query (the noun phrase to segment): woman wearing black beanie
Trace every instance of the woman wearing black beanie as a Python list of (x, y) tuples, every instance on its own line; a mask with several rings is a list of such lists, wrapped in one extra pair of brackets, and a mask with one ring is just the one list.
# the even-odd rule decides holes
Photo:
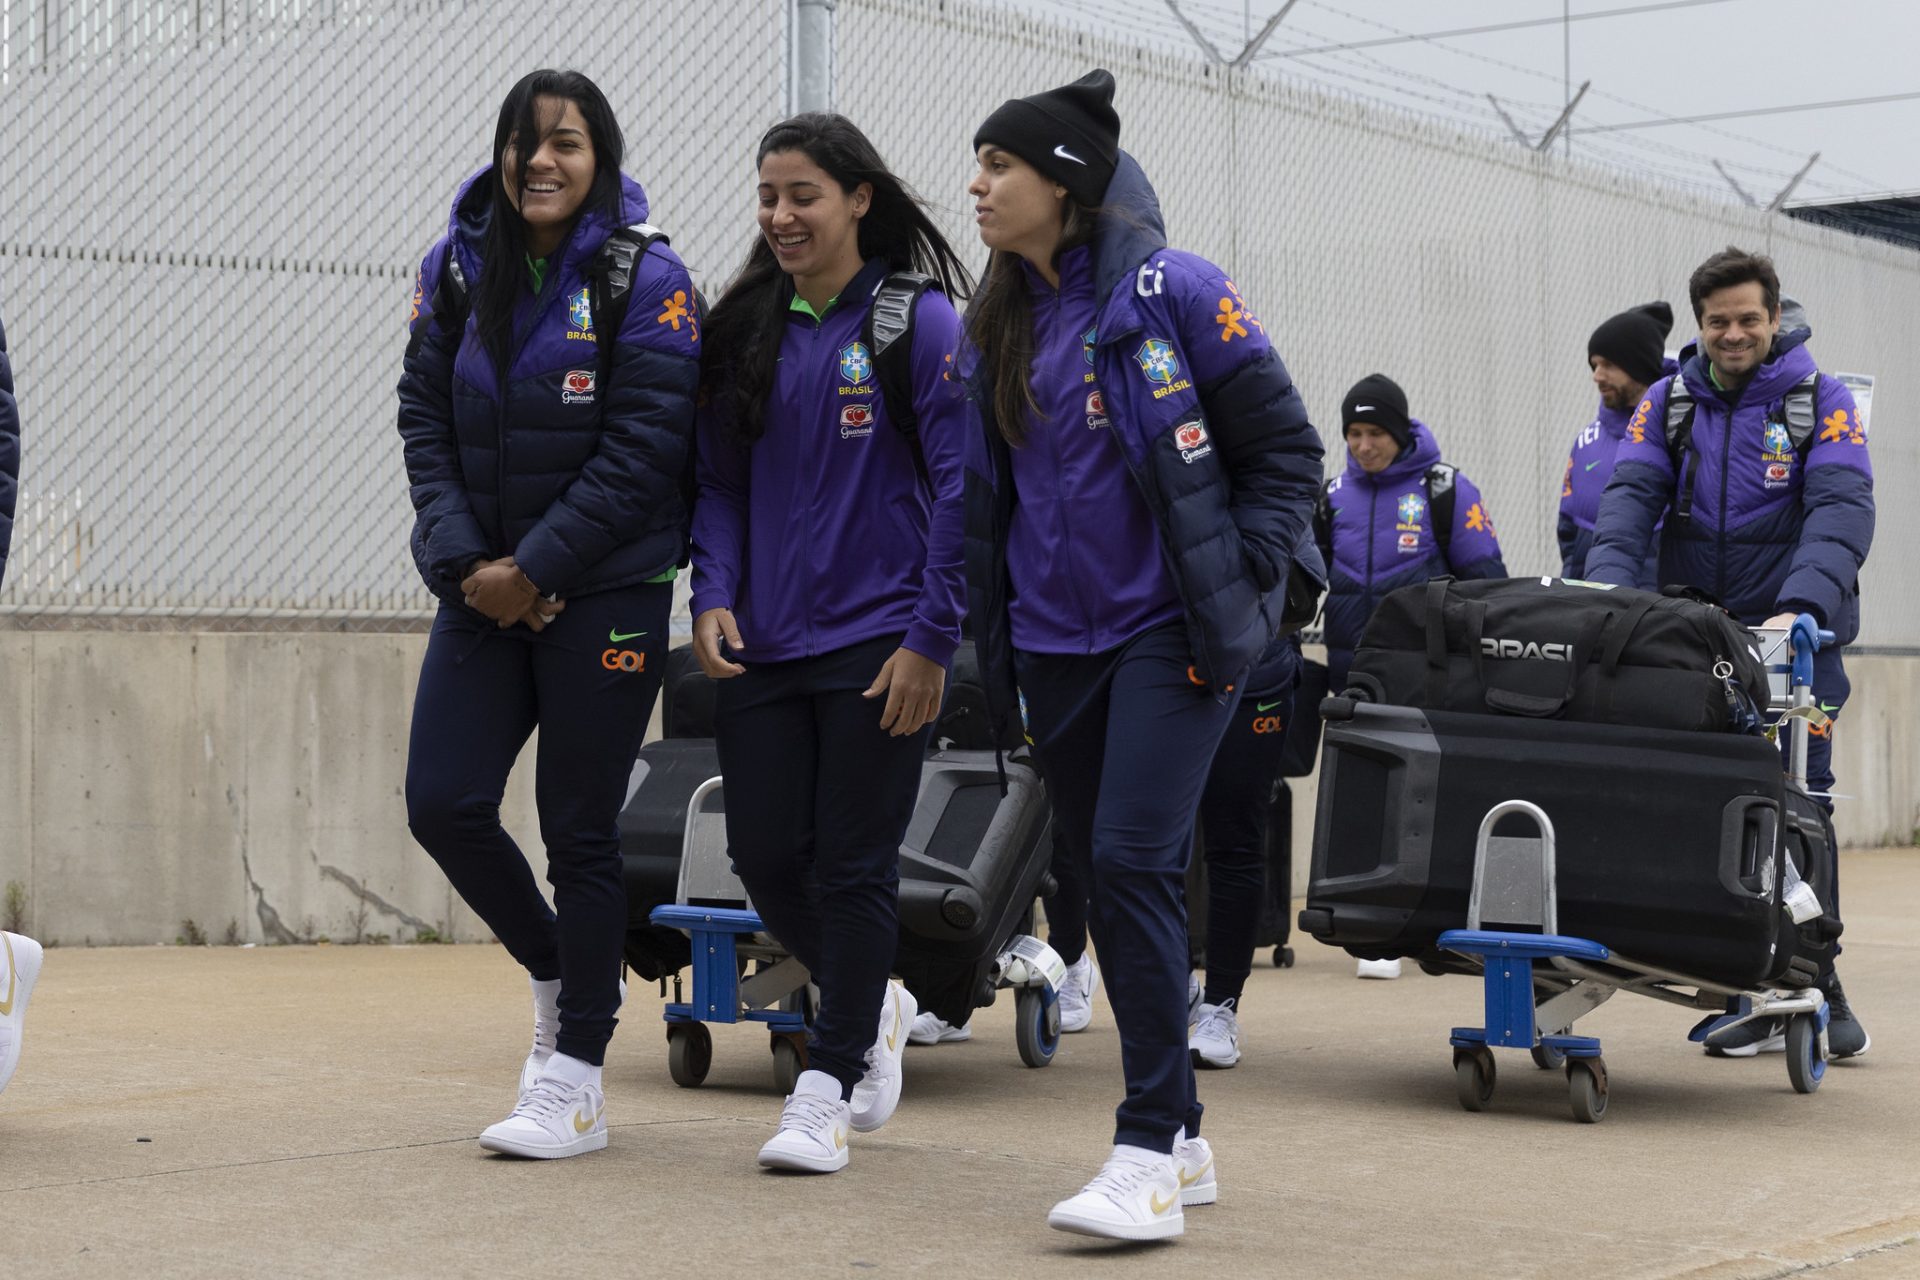
[(1113, 77), (1099, 70), (1068, 86), (1003, 104), (977, 132), (976, 220), (991, 257), (958, 363), (980, 421), (969, 442), (966, 500), (970, 608), (992, 715), (1003, 725), (1022, 694), (1036, 757), (1047, 781), (1061, 843), (1084, 860), (1091, 934), (1105, 964), (1127, 1085), (1109, 1160), (1084, 1190), (1055, 1206), (1048, 1221), (1062, 1230), (1120, 1239), (1160, 1239), (1183, 1231), (1182, 1205), (1212, 1203), (1218, 1191), (1188, 1050), (1184, 879), (1196, 810), (1217, 745), (1238, 705), (1249, 670), (1275, 642), (1295, 555), (1320, 575), (1308, 523), (1323, 456), (1319, 437), (1257, 317), (1219, 266), (1167, 246), (1157, 198), (1137, 162), (1120, 150)]

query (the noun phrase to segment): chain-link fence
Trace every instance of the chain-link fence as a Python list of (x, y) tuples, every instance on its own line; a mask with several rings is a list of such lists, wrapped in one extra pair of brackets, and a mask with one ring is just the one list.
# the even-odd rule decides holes
[[(6, 47), (0, 120), (0, 291), (28, 429), (22, 509), (0, 611), (0, 626), (165, 616), (204, 626), (230, 615), (253, 625), (397, 625), (420, 619), (428, 603), (404, 549), (408, 517), (392, 400), (411, 275), (459, 177), (485, 157), (499, 97), (532, 64), (578, 65), (605, 87), (629, 135), (630, 168), (650, 189), (659, 221), (710, 294), (738, 262), (751, 231), (752, 144), (784, 106), (786, 4), (456, 3), (0, 0)], [(982, 260), (967, 214), (971, 128), (998, 102), (1107, 66), (1119, 77), (1123, 140), (1158, 185), (1174, 242), (1226, 264), (1286, 358), (1318, 422), (1332, 425), (1345, 387), (1375, 369), (1399, 380), (1451, 459), (1484, 488), (1514, 573), (1556, 569), (1553, 523), (1567, 449), (1594, 409), (1584, 361), (1586, 335), (1607, 314), (1656, 296), (1675, 301), (1686, 340), (1685, 277), (1701, 258), (1730, 242), (1771, 252), (1811, 316), (1824, 368), (1873, 374), (1880, 526), (1865, 582), (1867, 644), (1920, 646), (1920, 596), (1900, 590), (1904, 552), (1920, 538), (1920, 514), (1899, 499), (1920, 485), (1920, 446), (1909, 426), (1920, 399), (1920, 254), (1676, 192), (1632, 174), (1564, 162), (1358, 103), (955, 0), (838, 0), (834, 61), (836, 102), (933, 203), (964, 258)]]

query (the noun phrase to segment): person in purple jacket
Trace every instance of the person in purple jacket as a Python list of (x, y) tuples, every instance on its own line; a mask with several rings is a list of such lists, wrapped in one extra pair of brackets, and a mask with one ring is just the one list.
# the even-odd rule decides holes
[[(1560, 501), (1557, 531), (1564, 578), (1583, 580), (1602, 494), (1612, 474), (1616, 454), (1630, 417), (1651, 384), (1677, 371), (1679, 365), (1666, 357), (1664, 345), (1674, 320), (1668, 303), (1656, 300), (1614, 315), (1597, 327), (1588, 341), (1588, 367), (1601, 401), (1595, 418), (1577, 434), (1568, 461)], [(1641, 572), (1630, 585), (1647, 590), (1657, 590), (1657, 556), (1650, 547)]]
[[(1871, 546), (1877, 514), (1866, 429), (1848, 386), (1821, 373), (1807, 345), (1812, 335), (1802, 312), (1785, 307), (1772, 260), (1731, 247), (1701, 263), (1689, 280), (1689, 294), (1701, 337), (1681, 352), (1680, 373), (1655, 383), (1630, 418), (1599, 513), (1587, 576), (1602, 582), (1628, 583), (1648, 546), (1657, 540), (1661, 580), (1706, 590), (1748, 626), (1785, 627), (1804, 612), (1837, 638), (1814, 655), (1813, 694), (1830, 721), (1808, 740), (1808, 788), (1831, 811), (1832, 725), (1851, 692), (1842, 652), (1859, 634), (1859, 572)], [(1829, 1046), (1835, 1058), (1859, 1057), (1871, 1044), (1832, 968), (1818, 978), (1830, 1007)], [(1708, 1053), (1742, 1056), (1785, 1049), (1781, 1020), (1761, 1018), (1729, 1026), (1706, 1040)], [(1669, 442), (1669, 405), (1677, 394), (1692, 401), (1689, 444)], [(1838, 915), (1837, 858), (1829, 865), (1830, 911)], [(1792, 402), (1804, 394), (1805, 422), (1795, 424)]]
[[(963, 614), (960, 508), (964, 397), (948, 372), (960, 325), (952, 303), (972, 282), (918, 200), (887, 168), (869, 140), (845, 117), (815, 112), (774, 126), (757, 148), (759, 239), (707, 323), (693, 540), (694, 654), (717, 686), (714, 729), (726, 788), (729, 855), (770, 933), (808, 968), (821, 994), (803, 1070), (758, 1161), (767, 1167), (829, 1173), (847, 1165), (848, 1130), (873, 1131), (888, 1120), (900, 1100), (902, 1057), (918, 1008), (912, 994), (889, 977), (898, 938), (898, 851), (914, 809), (928, 734), (938, 713)], [(912, 307), (909, 404), (889, 403), (865, 329), (877, 290), (895, 273), (914, 271), (939, 279)], [(917, 419), (917, 449), (900, 419)]]
[[(515, 83), (498, 113), (491, 162), (456, 193), (447, 234), (426, 254), (415, 289), (398, 418), (416, 518), (411, 543), (420, 574), (441, 602), (427, 645), (414, 708), (405, 790), (410, 828), (465, 901), (532, 978), (536, 1030), (513, 1114), (481, 1135), (486, 1150), (547, 1159), (601, 1149), (608, 1143), (601, 1064), (617, 1019), (622, 943), (628, 923), (616, 819), (659, 685), (675, 569), (684, 559), (687, 515), (680, 484), (690, 451), (698, 342), (689, 274), (663, 242), (632, 263), (628, 310), (616, 333), (594, 300), (596, 264), (611, 237), (648, 216), (642, 188), (621, 173), (622, 135), (603, 94), (578, 72), (539, 70)], [(534, 791), (555, 903), (550, 910), (498, 812), (510, 769), (536, 726), (540, 731)]]
[(1105, 971), (1126, 1083), (1109, 1159), (1084, 1189), (1051, 1208), (1048, 1224), (1063, 1231), (1128, 1240), (1168, 1238), (1184, 1231), (1183, 1205), (1212, 1204), (1219, 1188), (1188, 1046), (1185, 878), (1203, 786), (1253, 665), (1278, 634), (1295, 567), (1317, 588), (1321, 573), (1308, 526), (1323, 448), (1262, 322), (1220, 266), (1168, 246), (1157, 197), (1138, 164), (1120, 149), (1113, 76), (1098, 70), (1070, 85), (1001, 104), (976, 132), (975, 219), (991, 256), (982, 292), (970, 308), (960, 367), (977, 424), (968, 436), (966, 513), (970, 612), (995, 739), (1024, 694), (1027, 723), (1065, 848), (1086, 861), (1088, 925)]

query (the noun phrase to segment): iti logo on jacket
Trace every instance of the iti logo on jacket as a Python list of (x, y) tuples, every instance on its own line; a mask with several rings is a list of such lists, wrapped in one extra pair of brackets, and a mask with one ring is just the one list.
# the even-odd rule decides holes
[(1087, 425), (1090, 430), (1104, 429), (1110, 426), (1110, 419), (1106, 416), (1103, 394), (1096, 388), (1086, 397), (1085, 410)]
[(839, 350), (841, 376), (848, 382), (857, 384), (863, 383), (871, 376), (873, 369), (871, 355), (868, 349), (863, 343), (855, 342)]
[(569, 339), (594, 341), (590, 295), (588, 287), (584, 286), (568, 298), (570, 331), (567, 335)]
[(1136, 353), (1135, 358), (1149, 381), (1164, 385), (1171, 384), (1179, 372), (1179, 363), (1171, 344), (1164, 340), (1156, 338), (1148, 338)]
[(1173, 429), (1174, 442), (1183, 462), (1190, 464), (1212, 453), (1208, 435), (1201, 420), (1194, 418), (1176, 425)]
[(561, 398), (562, 402), (568, 404), (581, 404), (592, 403), (595, 398), (597, 376), (595, 370), (568, 370), (563, 376)]
[(856, 403), (843, 406), (840, 417), (840, 437), (846, 439), (871, 436), (873, 429), (874, 413), (871, 403)]
[(1398, 513), (1402, 527), (1417, 526), (1426, 510), (1426, 502), (1416, 494), (1408, 493), (1399, 498)]

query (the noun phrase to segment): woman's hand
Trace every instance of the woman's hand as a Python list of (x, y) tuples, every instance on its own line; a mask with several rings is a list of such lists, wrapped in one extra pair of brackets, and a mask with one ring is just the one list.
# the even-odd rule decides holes
[(511, 622), (502, 622), (498, 624), (503, 629), (522, 622), (537, 633), (543, 631), (560, 612), (564, 611), (566, 605), (564, 600), (549, 601), (542, 598), (536, 597), (521, 617)]
[(521, 619), (539, 599), (539, 590), (517, 567), (512, 556), (478, 565), (461, 584), (466, 604), (504, 626), (509, 626)]
[(887, 660), (873, 683), (862, 695), (870, 700), (886, 693), (887, 700), (880, 727), (894, 736), (906, 736), (917, 732), (936, 718), (941, 708), (946, 674), (942, 665), (902, 646)]
[(704, 673), (711, 679), (725, 679), (744, 674), (745, 668), (724, 658), (719, 648), (722, 638), (736, 654), (745, 650), (733, 613), (726, 608), (713, 608), (702, 612), (693, 622), (693, 646), (696, 658)]

